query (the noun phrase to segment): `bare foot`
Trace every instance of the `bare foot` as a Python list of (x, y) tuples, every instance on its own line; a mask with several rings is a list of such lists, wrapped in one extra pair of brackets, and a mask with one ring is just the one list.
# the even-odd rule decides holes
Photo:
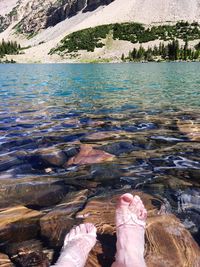
[(146, 267), (144, 259), (144, 242), (145, 224), (147, 216), (147, 212), (139, 196), (133, 196), (127, 193), (121, 196), (118, 202), (118, 205), (116, 211), (116, 217), (117, 245), (116, 260), (111, 267)]
[(55, 266), (60, 267), (84, 267), (89, 253), (95, 244), (96, 242), (96, 228), (93, 224), (87, 223), (86, 224), (82, 224), (72, 229), (67, 236), (66, 236), (61, 254)]

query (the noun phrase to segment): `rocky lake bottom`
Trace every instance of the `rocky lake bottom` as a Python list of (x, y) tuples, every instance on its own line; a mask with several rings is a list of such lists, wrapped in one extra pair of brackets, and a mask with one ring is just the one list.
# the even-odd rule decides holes
[(148, 211), (145, 248), (145, 257), (148, 267), (174, 266), (200, 267), (200, 181), (200, 96), (198, 70), (200, 65), (196, 63), (165, 63), (161, 64), (55, 65), (21, 65), (4, 67), (0, 66), (0, 236), (0, 267), (21, 266), (50, 266), (58, 257), (66, 233), (75, 225), (85, 222), (93, 222), (98, 228), (98, 242), (89, 257), (86, 267), (100, 266), (107, 267), (114, 261), (116, 237), (115, 233), (114, 216), (116, 200), (122, 193), (127, 192), (140, 195)]

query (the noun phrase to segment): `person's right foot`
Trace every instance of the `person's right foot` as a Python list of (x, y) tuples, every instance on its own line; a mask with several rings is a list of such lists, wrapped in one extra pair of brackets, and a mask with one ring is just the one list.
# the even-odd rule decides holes
[(81, 224), (72, 229), (66, 236), (61, 254), (57, 262), (54, 266), (61, 267), (84, 267), (89, 253), (91, 249), (92, 249), (96, 242), (96, 233), (97, 229), (96, 228), (93, 224), (89, 223), (84, 223), (86, 224)]
[(117, 245), (116, 260), (111, 267), (146, 267), (144, 259), (144, 239), (145, 225), (147, 216), (147, 212), (139, 196), (133, 196), (127, 193), (120, 197), (116, 211), (116, 223)]

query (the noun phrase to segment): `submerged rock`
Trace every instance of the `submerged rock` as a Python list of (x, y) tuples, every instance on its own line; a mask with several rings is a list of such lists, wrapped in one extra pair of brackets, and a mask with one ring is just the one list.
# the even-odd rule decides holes
[(116, 185), (117, 181), (119, 184), (120, 177), (123, 176), (123, 172), (121, 168), (120, 164), (116, 164), (112, 162), (104, 162), (106, 163), (96, 164), (92, 166), (91, 167), (91, 176), (92, 180), (100, 183), (106, 185), (111, 184), (112, 186)]
[(38, 233), (39, 229), (39, 219), (42, 215), (42, 213), (41, 212), (29, 209), (23, 206), (15, 206), (17, 207), (10, 208), (3, 210), (0, 211), (0, 246), (4, 246), (10, 243), (14, 242), (18, 242), (30, 239), (30, 238), (34, 238)]
[(107, 132), (99, 132), (91, 133), (86, 136), (85, 135), (82, 139), (81, 137), (81, 141), (99, 141), (110, 140), (119, 138), (119, 134), (118, 133), (113, 131), (114, 132), (109, 131)]
[(8, 256), (6, 254), (0, 253), (0, 267), (14, 267), (14, 265), (10, 260)]
[(105, 121), (97, 120), (95, 120), (89, 119), (86, 123), (87, 126), (96, 127), (100, 127), (105, 125), (107, 123)]
[[(155, 267), (184, 266), (189, 267), (193, 266), (197, 267), (200, 260), (200, 252), (197, 244), (193, 239), (191, 235), (174, 215), (170, 214), (159, 214), (159, 209), (162, 203), (160, 200), (149, 195), (139, 192), (131, 192), (140, 195), (148, 212), (148, 217), (146, 231), (146, 242), (145, 257), (148, 267)], [(110, 266), (114, 260), (116, 239), (115, 234), (116, 229), (114, 223), (115, 206), (119, 195), (106, 195), (101, 197), (95, 197), (88, 202), (83, 211), (79, 212), (76, 217), (83, 218), (85, 222), (90, 222), (95, 224), (98, 230), (99, 237), (99, 241), (91, 253), (86, 266), (88, 267), (99, 266)]]
[(7, 246), (6, 250), (12, 261), (22, 267), (36, 267), (34, 266), (41, 267), (46, 267), (50, 266), (50, 260), (52, 260), (53, 254), (53, 252), (42, 247), (42, 243), (38, 240), (30, 240), (18, 243), (14, 243), (12, 244)]
[(178, 210), (181, 211), (185, 211), (191, 209), (195, 210), (199, 212), (200, 212), (200, 189), (195, 189), (189, 188), (184, 191), (180, 192), (179, 190), (178, 199)]
[(200, 260), (200, 252), (199, 248), (197, 244), (193, 239), (191, 235), (174, 215), (164, 214), (160, 216), (156, 216), (149, 218), (147, 228), (146, 234), (147, 244), (146, 256), (145, 257), (148, 267), (157, 267), (164, 266), (162, 267), (177, 266), (198, 267)]
[(36, 157), (35, 159), (36, 161), (38, 156), (38, 161), (44, 161), (42, 162), (46, 165), (55, 166), (61, 166), (66, 162), (67, 158), (64, 152), (56, 148), (52, 147), (49, 148), (41, 149), (36, 152), (35, 157)]
[(4, 171), (16, 165), (18, 165), (22, 162), (16, 157), (15, 157), (7, 155), (2, 155), (4, 156), (0, 156), (0, 172), (3, 171)]
[(75, 156), (70, 159), (64, 166), (66, 167), (70, 165), (78, 165), (91, 164), (103, 162), (107, 161), (111, 161), (113, 160), (115, 156), (111, 154), (105, 152), (101, 150), (94, 149), (92, 145), (88, 144), (85, 144), (80, 146), (80, 152)]
[(107, 144), (100, 147), (99, 149), (101, 149), (106, 152), (109, 153), (113, 154), (117, 156), (119, 156), (121, 154), (125, 153), (129, 153), (135, 150), (138, 150), (138, 146), (134, 146), (131, 141), (122, 141), (118, 142), (115, 142), (111, 144)]
[(50, 244), (50, 245), (57, 246), (61, 246), (63, 243), (65, 235), (73, 226), (78, 221), (74, 219), (73, 216), (77, 211), (82, 209), (87, 200), (87, 198), (89, 191), (87, 190), (81, 190), (83, 191), (76, 192), (72, 192), (68, 194), (61, 204), (57, 205), (54, 209), (41, 218), (40, 221), (41, 232), (42, 236), (46, 238)]
[(56, 204), (61, 201), (67, 192), (67, 188), (62, 181), (45, 181), (45, 179), (41, 181), (34, 181), (34, 179), (30, 180), (21, 180), (19, 181), (15, 179), (6, 179), (2, 181), (0, 188), (0, 208), (4, 208), (8, 206), (12, 206), (22, 204), (22, 205), (38, 207), (45, 207), (50, 206)]
[(179, 129), (182, 133), (186, 134), (189, 139), (193, 141), (200, 141), (200, 125), (199, 121), (187, 120), (178, 120), (177, 123), (177, 125)]
[(178, 215), (181, 219), (182, 220), (185, 227), (190, 230), (190, 231), (199, 243), (200, 239), (199, 224), (200, 218), (200, 189), (196, 188), (195, 189), (191, 187), (184, 190), (178, 190), (177, 195), (177, 200), (178, 204), (177, 211)]

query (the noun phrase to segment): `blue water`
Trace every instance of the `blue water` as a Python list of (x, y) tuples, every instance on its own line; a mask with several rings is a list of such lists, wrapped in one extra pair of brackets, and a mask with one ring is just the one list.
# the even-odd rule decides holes
[[(93, 191), (94, 195), (107, 190), (114, 190), (128, 186), (159, 197), (168, 211), (173, 213), (181, 219), (185, 226), (199, 243), (200, 207), (199, 189), (200, 163), (200, 63), (188, 63), (90, 64), (48, 64), (44, 65), (0, 64), (0, 178), (4, 186), (4, 191), (0, 192), (0, 208), (20, 204), (38, 209), (47, 208), (51, 210), (65, 195), (58, 192), (59, 199), (54, 202), (55, 192), (61, 185), (61, 192), (69, 187), (78, 191), (81, 187), (85, 188), (90, 187), (91, 181), (95, 181), (98, 185)], [(80, 144), (88, 144), (115, 155), (113, 162), (68, 167), (62, 163), (55, 165), (45, 161), (40, 154), (42, 149), (57, 150), (61, 151), (68, 157), (76, 154), (80, 148)], [(62, 184), (49, 187), (53, 191), (43, 198), (41, 184), (56, 180)], [(20, 187), (15, 196), (15, 187), (9, 186), (16, 182)], [(35, 187), (33, 196), (30, 186)], [(73, 184), (73, 177), (79, 181)]]
[(37, 109), (36, 105), (41, 108), (44, 105), (56, 104), (57, 101), (68, 109), (76, 109), (77, 111), (92, 112), (110, 112), (123, 111), (128, 108), (143, 109), (150, 109), (175, 108), (183, 109), (188, 108), (199, 108), (200, 104), (200, 78), (199, 74), (200, 68), (200, 63), (162, 63), (158, 64), (152, 63), (146, 64), (63, 64), (31, 65), (0, 65), (0, 100), (1, 108), (17, 105), (19, 109), (22, 104), (30, 108)]

